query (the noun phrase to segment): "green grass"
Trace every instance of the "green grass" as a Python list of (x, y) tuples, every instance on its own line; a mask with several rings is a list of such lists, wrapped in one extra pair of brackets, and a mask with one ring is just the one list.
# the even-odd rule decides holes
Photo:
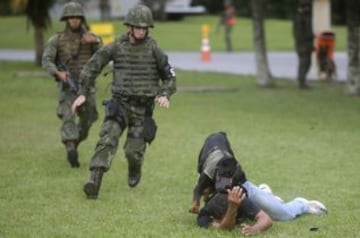
[[(157, 138), (147, 150), (141, 184), (135, 189), (128, 188), (126, 181), (127, 168), (122, 148), (124, 137), (120, 140), (119, 149), (110, 170), (104, 177), (99, 199), (95, 201), (87, 200), (81, 189), (89, 174), (87, 167), (96, 142), (102, 119), (94, 125), (87, 141), (80, 146), (81, 169), (71, 169), (66, 161), (64, 149), (59, 139), (59, 121), (55, 115), (57, 100), (56, 86), (52, 79), (31, 77), (24, 78), (14, 77), (16, 71), (41, 71), (30, 63), (0, 62), (1, 107), (0, 128), (0, 237), (182, 237), (240, 237), (238, 229), (231, 232), (197, 229), (194, 215), (187, 212), (191, 202), (192, 190), (197, 178), (196, 167), (197, 155), (205, 137), (210, 133), (222, 130), (227, 132), (237, 157), (245, 169), (249, 179), (255, 183), (269, 183), (276, 194), (287, 200), (299, 196), (320, 200), (329, 208), (328, 216), (305, 216), (290, 222), (276, 222), (272, 228), (257, 237), (357, 237), (359, 233), (359, 170), (360, 136), (358, 132), (360, 101), (352, 97), (345, 96), (343, 86), (338, 84), (311, 83), (314, 89), (306, 92), (298, 90), (295, 82), (277, 80), (277, 87), (273, 89), (256, 88), (254, 78), (225, 74), (177, 71), (179, 91), (173, 96), (170, 110), (156, 108), (154, 116), (159, 126)], [(236, 91), (194, 93), (183, 91), (186, 86), (233, 86)], [(110, 97), (107, 88), (110, 78), (98, 79), (98, 98), (99, 110), (103, 119), (101, 100)], [(319, 227), (318, 232), (309, 232), (310, 227)]]
[[(218, 16), (194, 16), (192, 17), (186, 17), (183, 21), (173, 22), (156, 22), (155, 28), (151, 30), (151, 34), (157, 40), (159, 44), (164, 50), (181, 51), (200, 51), (202, 34), (201, 29), (203, 24), (209, 24), (211, 28), (209, 36), (211, 47), (213, 51), (224, 51), (225, 47), (223, 37), (222, 29), (216, 33), (216, 27), (218, 20)], [(23, 49), (31, 49), (34, 47), (33, 30), (31, 26), (27, 31), (25, 17), (0, 17), (0, 31), (4, 33), (0, 42), (0, 49), (4, 48)], [(292, 23), (289, 21), (266, 19), (266, 40), (268, 50), (283, 51), (288, 50), (293, 51)], [(243, 18), (239, 18), (237, 24), (234, 28), (232, 38), (235, 51), (253, 51), (252, 30), (252, 23), (251, 19)], [(336, 51), (346, 51), (346, 28), (342, 26), (336, 26), (332, 29), (336, 34)], [(50, 29), (46, 32), (45, 37), (47, 39), (54, 33), (63, 29), (63, 23), (55, 19)], [(120, 20), (113, 20), (117, 34), (121, 34), (125, 29)], [(95, 21), (89, 21), (90, 24)]]

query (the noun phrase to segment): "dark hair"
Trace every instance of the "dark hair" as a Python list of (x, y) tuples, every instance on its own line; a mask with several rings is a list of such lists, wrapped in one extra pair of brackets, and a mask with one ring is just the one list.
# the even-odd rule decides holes
[(228, 204), (227, 193), (215, 193), (206, 204), (206, 209), (213, 217), (217, 219), (221, 219), (225, 214), (227, 210)]

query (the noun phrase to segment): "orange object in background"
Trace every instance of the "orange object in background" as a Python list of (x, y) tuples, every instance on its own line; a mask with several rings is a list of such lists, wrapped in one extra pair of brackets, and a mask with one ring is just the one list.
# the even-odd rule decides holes
[(210, 30), (210, 26), (207, 24), (203, 24), (201, 29), (202, 31), (201, 51), (201, 61), (205, 62), (209, 62), (211, 59), (211, 52), (210, 41), (208, 37), (209, 37)]
[[(318, 57), (325, 57), (328, 59), (333, 59), (334, 54), (335, 42), (335, 33), (328, 31), (324, 31), (326, 32), (322, 32), (317, 38), (316, 47), (316, 52)], [(326, 50), (326, 54), (325, 52)]]
[(205, 39), (202, 39), (201, 56), (201, 59), (203, 62), (207, 62), (211, 60), (211, 54), (209, 40), (207, 38), (203, 38)]
[(236, 24), (236, 17), (234, 16), (230, 18), (226, 21), (227, 26), (228, 25), (231, 25), (232, 26)]
[(337, 74), (336, 65), (334, 60), (335, 40), (335, 33), (329, 31), (325, 31), (318, 35), (316, 41), (316, 56), (318, 68), (318, 74), (320, 79), (324, 79), (328, 81), (331, 81)]

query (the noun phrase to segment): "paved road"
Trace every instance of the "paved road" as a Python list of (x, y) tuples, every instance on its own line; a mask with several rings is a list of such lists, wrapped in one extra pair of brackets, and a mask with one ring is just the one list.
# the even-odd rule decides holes
[[(256, 71), (255, 60), (255, 55), (251, 52), (235, 52), (231, 53), (221, 52), (211, 52), (211, 60), (208, 62), (201, 62), (201, 52), (173, 52), (167, 52), (170, 62), (175, 69), (192, 70), (196, 71), (219, 72), (230, 73), (242, 75), (254, 75)], [(268, 57), (271, 73), (275, 77), (295, 80), (298, 61), (295, 52), (269, 52)], [(0, 50), (0, 60), (6, 60), (29, 61), (34, 60), (35, 56), (33, 51), (13, 50)], [(337, 81), (345, 81), (346, 77), (347, 63), (347, 55), (343, 52), (337, 52), (334, 57), (338, 73)], [(317, 75), (315, 67), (312, 67), (309, 74), (309, 79), (316, 79)]]

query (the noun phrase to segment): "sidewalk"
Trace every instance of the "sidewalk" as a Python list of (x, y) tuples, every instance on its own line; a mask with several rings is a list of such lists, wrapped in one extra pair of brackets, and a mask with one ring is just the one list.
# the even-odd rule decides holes
[[(179, 69), (187, 70), (202, 71), (215, 72), (230, 73), (242, 75), (256, 75), (255, 54), (251, 52), (232, 52), (234, 53), (217, 52), (211, 53), (211, 62), (201, 62), (201, 54), (194, 52), (167, 52), (172, 66)], [(268, 60), (271, 72), (274, 77), (292, 80), (296, 80), (298, 59), (294, 52), (268, 52)], [(338, 76), (336, 81), (346, 81), (347, 60), (347, 56), (345, 52), (340, 52), (335, 54), (335, 62), (337, 66), (337, 72)], [(312, 67), (308, 76), (310, 80), (317, 80), (317, 72), (316, 67)]]
[[(211, 53), (211, 60), (208, 62), (201, 62), (201, 52), (175, 52), (169, 51), (168, 53), (170, 64), (176, 69), (212, 72), (231, 73), (241, 75), (255, 75), (256, 71), (255, 56), (253, 52), (234, 52), (230, 53), (224, 52), (215, 52)], [(282, 78), (292, 80), (296, 79), (298, 59), (295, 52), (268, 52), (268, 61), (270, 66), (270, 70), (273, 76), (277, 78)], [(34, 52), (30, 50), (0, 50), (0, 60), (26, 61), (30, 61), (34, 60), (35, 56)], [(337, 68), (337, 73), (338, 75), (336, 81), (346, 81), (347, 59), (347, 54), (344, 52), (337, 52), (334, 57)], [(315, 67), (312, 67), (309, 73), (309, 79), (314, 81), (317, 77), (317, 73)]]

